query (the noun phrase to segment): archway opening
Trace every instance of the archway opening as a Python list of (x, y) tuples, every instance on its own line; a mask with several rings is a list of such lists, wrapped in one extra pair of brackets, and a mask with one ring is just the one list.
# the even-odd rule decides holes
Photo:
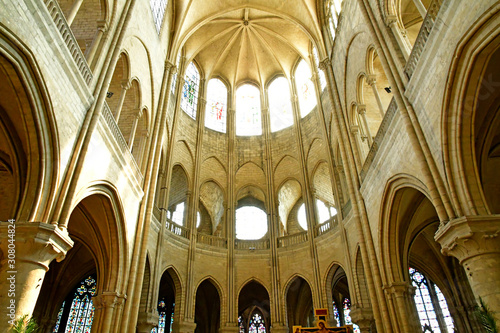
[(204, 280), (199, 286), (196, 292), (195, 320), (196, 326), (195, 333), (218, 333), (220, 325), (220, 303), (221, 305), (219, 294), (213, 283), (209, 280)]

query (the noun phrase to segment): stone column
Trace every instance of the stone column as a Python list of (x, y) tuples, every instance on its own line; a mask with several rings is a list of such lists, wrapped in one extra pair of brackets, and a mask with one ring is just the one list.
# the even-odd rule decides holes
[(371, 147), (373, 140), (369, 126), (366, 116), (366, 105), (363, 104), (361, 105), (362, 104), (358, 105), (357, 110), (364, 124), (365, 130), (366, 128), (366, 133), (368, 142), (368, 146)]
[(137, 330), (138, 333), (151, 333), (151, 330), (158, 325), (159, 321), (159, 316), (156, 310), (153, 311), (155, 312), (149, 312), (139, 313), (138, 317)]
[(277, 323), (273, 323), (271, 326), (270, 331), (270, 333), (289, 333), (290, 330), (289, 330), (288, 326)]
[(421, 1), (422, 0), (413, 0), (413, 2), (416, 7), (422, 18), (423, 19), (425, 19), (427, 12), (427, 10), (424, 5)]
[(377, 102), (378, 108), (379, 106), (379, 111), (382, 119), (383, 119), (385, 115), (385, 111), (379, 94), (376, 84), (376, 80), (375, 75), (368, 75), (368, 79), (367, 81), (368, 85), (370, 85), (373, 91), (373, 93)]
[(66, 18), (66, 21), (70, 27), (79, 10), (83, 1), (84, 0), (75, 0), (73, 3), (72, 7)]
[(364, 160), (364, 154), (364, 150), (362, 146), (361, 137), (359, 133), (359, 126), (357, 125), (351, 125), (350, 128), (351, 133), (358, 147), (358, 149), (359, 155), (363, 154), (363, 156), (357, 156), (357, 157), (356, 161), (358, 165), (358, 169), (361, 169), (361, 166)]
[(113, 325), (115, 316), (118, 311), (118, 306), (121, 302), (121, 300), (125, 297), (115, 292), (106, 291), (92, 298), (92, 301), (95, 307), (94, 322), (92, 326), (92, 332), (112, 332)]
[(97, 22), (97, 29), (96, 34), (93, 40), (91, 45), (86, 52), (86, 56), (87, 64), (91, 65), (103, 37), (106, 33), (108, 28), (107, 22), (104, 20), (100, 20), (98, 21)]
[(121, 84), (122, 89), (116, 111), (115, 112), (115, 120), (117, 124), (118, 124), (122, 109), (124, 102), (126, 96), (127, 90), (131, 88), (131, 81), (127, 80), (123, 80)]
[(137, 109), (137, 113), (135, 118), (134, 119), (131, 130), (128, 144), (131, 152), (133, 147), (133, 142), (134, 142), (137, 129), (139, 120), (142, 116), (142, 111), (141, 109)]
[(25, 315), (31, 316), (33, 311), (46, 273), (52, 260), (61, 261), (72, 247), (73, 243), (65, 229), (59, 229), (56, 225), (37, 222), (1, 222), (0, 227), (0, 248), (3, 255), (0, 264), (0, 307), (6, 316), (0, 320), (0, 331), (7, 332), (11, 325), (8, 321), (17, 319)]
[(395, 313), (397, 317), (397, 320), (400, 332), (411, 333), (417, 333), (421, 332), (420, 328), (420, 324), (418, 320), (413, 298), (415, 288), (407, 282), (394, 282), (384, 287), (384, 290), (389, 301), (393, 303)]
[(371, 324), (374, 320), (372, 310), (371, 308), (362, 308), (355, 305), (351, 306), (351, 310), (350, 314), (352, 322), (356, 324), (360, 329), (361, 333), (369, 333)]
[(403, 32), (399, 29), (396, 15), (388, 15), (386, 19), (386, 25), (389, 26), (399, 46), (405, 60), (407, 61), (409, 58), (411, 52), (411, 48), (410, 48), (405, 40)]
[(196, 327), (196, 323), (189, 321), (183, 320), (185, 321), (175, 322), (174, 320), (173, 327), (173, 332), (184, 333), (194, 333)]
[(493, 313), (499, 323), (500, 321), (500, 242), (499, 236), (500, 232), (500, 216), (465, 216), (451, 220), (447, 224), (442, 224), (435, 235), (435, 240), (441, 244), (443, 254), (456, 257), (464, 268), (472, 290), (477, 300), (481, 298)]
[(237, 326), (227, 326), (219, 328), (219, 333), (239, 333), (239, 327)]

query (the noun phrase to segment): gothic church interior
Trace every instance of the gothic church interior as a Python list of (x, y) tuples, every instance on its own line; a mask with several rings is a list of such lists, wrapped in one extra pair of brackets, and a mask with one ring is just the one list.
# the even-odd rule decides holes
[(405, 333), (422, 332), (487, 332), (475, 311), (482, 301), (500, 322), (500, 71), (500, 2), (495, 0), (460, 1), (443, 0), (0, 0), (0, 290), (0, 307), (8, 310), (0, 322), (0, 331), (8, 332), (14, 318), (33, 317), (42, 332), (183, 333), (288, 333), (296, 326), (316, 327), (315, 309), (326, 309), (329, 327), (352, 325), (355, 332)]

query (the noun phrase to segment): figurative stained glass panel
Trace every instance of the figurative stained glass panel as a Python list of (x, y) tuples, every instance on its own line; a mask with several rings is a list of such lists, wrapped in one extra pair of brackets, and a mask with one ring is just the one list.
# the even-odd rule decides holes
[(65, 330), (64, 333), (90, 333), (92, 325), (94, 313), (94, 307), (91, 298), (96, 295), (97, 292), (96, 281), (94, 277), (90, 276), (83, 280), (76, 289), (74, 297), (71, 304)]
[(217, 79), (211, 79), (208, 84), (207, 91), (207, 101), (205, 113), (205, 127), (224, 133), (226, 132), (226, 125), (227, 103), (227, 88), (221, 80)]
[(245, 333), (245, 330), (242, 318), (241, 316), (238, 317), (239, 333)]
[(53, 330), (53, 333), (57, 333), (58, 332), (61, 321), (61, 319), (63, 312), (65, 304), (65, 301), (63, 301), (62, 305), (58, 313), (56, 322), (55, 326)]
[(260, 314), (256, 313), (254, 313), (250, 321), (249, 328), (249, 333), (266, 333), (264, 322)]
[(335, 301), (332, 302), (333, 310), (333, 314), (335, 319), (337, 323), (336, 326), (339, 327), (341, 326), (340, 317), (338, 309), (336, 305)]
[(163, 333), (165, 332), (165, 328), (166, 308), (166, 304), (164, 300), (160, 300), (162, 301), (159, 301), (158, 306), (159, 320), (157, 333)]
[(186, 70), (185, 79), (182, 96), (181, 103), (181, 107), (191, 118), (196, 119), (196, 112), (198, 100), (199, 85), (200, 79), (198, 70), (195, 65), (191, 62), (188, 66)]
[(353, 328), (355, 333), (360, 333), (360, 330), (358, 326), (352, 322), (352, 320), (350, 314), (351, 308), (350, 310), (351, 305), (350, 301), (348, 298), (344, 298), (343, 305), (343, 311), (345, 323), (347, 325), (353, 325)]
[(167, 3), (169, 1), (165, 0), (150, 0), (150, 4), (156, 29), (158, 34), (160, 33), (161, 28)]
[(290, 90), (288, 80), (283, 77), (279, 77), (273, 81), (269, 87), (268, 92), (271, 132), (275, 132), (293, 125), (293, 115), (290, 94)]
[(245, 84), (238, 88), (236, 92), (236, 135), (242, 136), (261, 135), (262, 133), (261, 116), (260, 93), (258, 88), (249, 84)]
[(317, 103), (314, 85), (311, 79), (311, 72), (309, 67), (307, 63), (302, 59), (297, 68), (295, 73), (295, 77), (299, 103), (299, 106), (301, 117), (305, 117), (306, 115), (310, 113)]

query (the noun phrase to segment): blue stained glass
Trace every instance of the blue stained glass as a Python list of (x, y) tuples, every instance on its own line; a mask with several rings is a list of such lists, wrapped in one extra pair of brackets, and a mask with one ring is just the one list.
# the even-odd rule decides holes
[(239, 329), (239, 333), (245, 333), (245, 331), (243, 321), (241, 316), (238, 317)]
[[(91, 276), (82, 281), (75, 291), (75, 294), (70, 306), (68, 317), (65, 328), (65, 333), (84, 333), (88, 332), (90, 333), (92, 325), (94, 313), (94, 307), (91, 299), (96, 293), (97, 288), (95, 279)], [(59, 319), (53, 332), (56, 332), (59, 328), (60, 324)], [(64, 309), (64, 302), (60, 312), (61, 316)]]
[(53, 333), (56, 333), (58, 330), (60, 325), (61, 319), (63, 313), (65, 302), (64, 300), (62, 304), (62, 305), (58, 313), (57, 318), (56, 324), (53, 330)]
[(249, 333), (266, 333), (266, 331), (264, 323), (262, 318), (258, 313), (254, 313), (250, 321), (249, 329)]
[(337, 327), (340, 327), (341, 325), (340, 321), (340, 317), (338, 309), (336, 305), (335, 301), (332, 302), (333, 307), (333, 311), (334, 317), (337, 323)]
[(344, 316), (345, 324), (348, 325), (353, 325), (354, 332), (356, 333), (360, 333), (360, 330), (358, 326), (352, 322), (352, 320), (350, 314), (351, 309), (350, 311), (351, 304), (349, 299), (348, 298), (344, 298), (343, 305), (344, 312)]

